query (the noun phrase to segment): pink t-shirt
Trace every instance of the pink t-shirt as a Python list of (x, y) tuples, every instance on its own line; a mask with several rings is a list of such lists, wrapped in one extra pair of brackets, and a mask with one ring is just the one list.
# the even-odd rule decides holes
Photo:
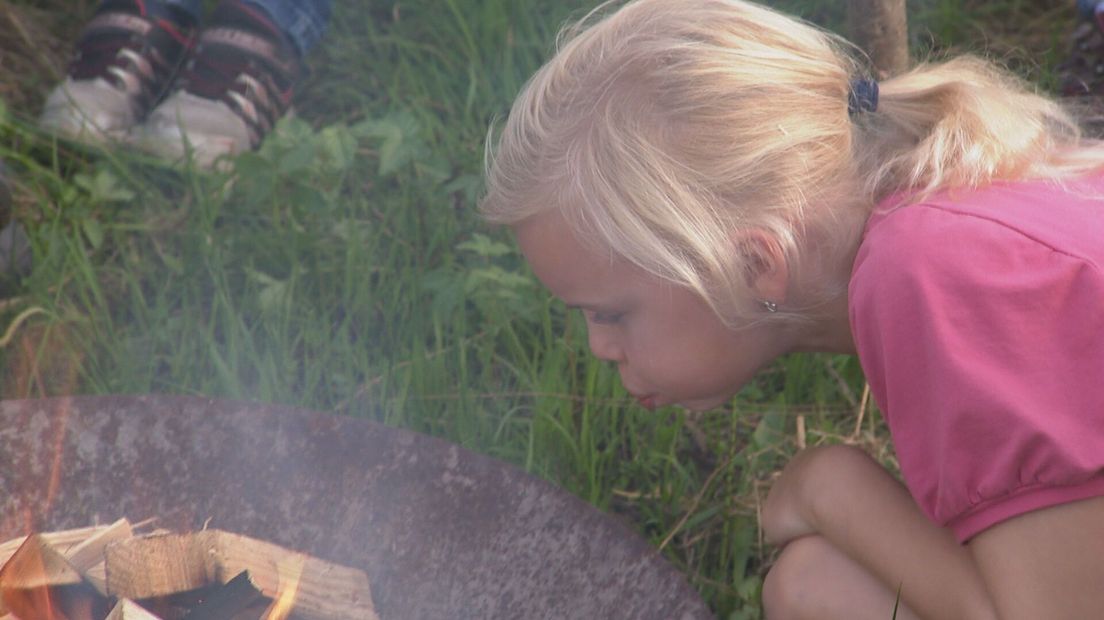
[(991, 526), (1028, 511), (1104, 494), (1104, 175), (1094, 175), (1059, 186), (1051, 182), (999, 183), (979, 190), (949, 190), (911, 205), (888, 201), (876, 208), (867, 225), (849, 286), (850, 320), (859, 357), (874, 396), (887, 419), (906, 485), (922, 509), (938, 524), (951, 528), (961, 542)]

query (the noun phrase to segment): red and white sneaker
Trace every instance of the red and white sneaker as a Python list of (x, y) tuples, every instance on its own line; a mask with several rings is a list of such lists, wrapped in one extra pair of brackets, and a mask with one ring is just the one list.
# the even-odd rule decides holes
[(217, 160), (256, 148), (289, 108), (294, 86), (303, 71), (298, 53), (289, 39), (260, 11), (235, 0), (221, 2), (215, 11), (209, 26), (202, 30), (192, 56), (185, 65), (172, 93), (152, 111), (144, 123), (134, 128), (130, 140), (140, 148), (169, 159), (181, 159), (189, 155), (199, 167), (210, 167)]
[(156, 14), (141, 0), (114, 0), (103, 5), (82, 32), (65, 80), (54, 89), (47, 98), (39, 123), (42, 128), (71, 139), (93, 142), (122, 139), (131, 128), (139, 122), (166, 92), (174, 74), (193, 44), (194, 28), (168, 9), (163, 9)]

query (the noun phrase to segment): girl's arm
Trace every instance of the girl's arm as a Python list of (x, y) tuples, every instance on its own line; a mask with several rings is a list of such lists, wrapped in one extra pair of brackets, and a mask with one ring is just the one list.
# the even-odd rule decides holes
[(786, 467), (772, 489), (763, 511), (762, 525), (769, 541), (782, 546), (800, 536), (816, 534), (868, 570), (894, 592), (900, 587), (901, 597), (908, 607), (924, 618), (992, 619), (997, 617), (982, 578), (969, 551), (957, 543), (950, 531), (936, 527), (918, 508), (905, 488), (862, 450), (846, 446), (828, 446), (801, 451)]

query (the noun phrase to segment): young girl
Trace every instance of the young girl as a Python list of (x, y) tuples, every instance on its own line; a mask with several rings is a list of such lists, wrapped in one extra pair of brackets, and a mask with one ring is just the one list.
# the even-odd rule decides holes
[(893, 436), (906, 487), (858, 450), (838, 446), (804, 451), (783, 470), (765, 505), (762, 524), (770, 541), (784, 547), (763, 588), (769, 618), (890, 618), (900, 593), (899, 618), (1091, 618), (1104, 611), (1104, 202), (1104, 147), (1081, 139), (1076, 124), (1059, 106), (976, 58), (926, 65), (877, 85), (867, 79), (846, 42), (806, 24), (741, 0), (636, 0), (610, 12), (602, 9), (565, 36), (555, 57), (534, 76), (514, 105), (491, 159), (483, 211), (491, 221), (511, 226), (537, 277), (568, 305), (585, 311), (593, 353), (618, 365), (623, 383), (646, 408), (674, 404), (700, 410), (724, 404), (762, 365), (792, 350), (857, 353)]

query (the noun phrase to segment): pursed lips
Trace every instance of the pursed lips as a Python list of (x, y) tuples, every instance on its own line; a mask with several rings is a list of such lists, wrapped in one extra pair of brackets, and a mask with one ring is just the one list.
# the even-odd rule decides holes
[(634, 389), (626, 384), (624, 380), (624, 373), (621, 372), (622, 384), (626, 391), (643, 407), (649, 410), (655, 410), (658, 406), (658, 395), (653, 393), (648, 393), (643, 390)]
[(657, 408), (658, 400), (656, 395), (638, 395), (630, 391), (630, 393), (641, 406), (649, 410), (653, 410)]

